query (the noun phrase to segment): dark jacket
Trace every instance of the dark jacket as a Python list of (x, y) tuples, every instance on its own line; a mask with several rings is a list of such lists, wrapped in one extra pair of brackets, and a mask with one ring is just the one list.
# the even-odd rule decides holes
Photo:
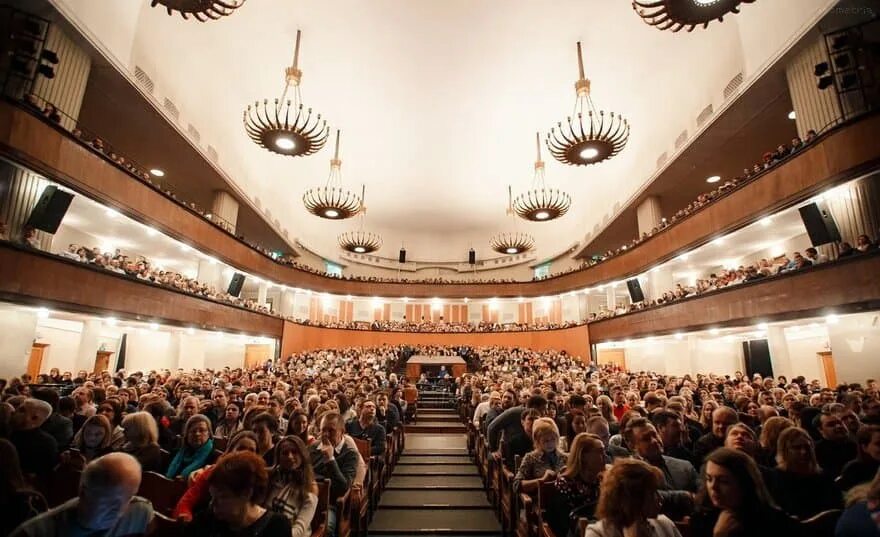
[(356, 473), (359, 456), (357, 452), (343, 443), (341, 450), (335, 453), (333, 460), (328, 461), (320, 449), (322, 443), (316, 442), (309, 446), (309, 452), (315, 475), (316, 480), (330, 479), (330, 498), (331, 502), (342, 496), (348, 491), (352, 484)]
[(56, 441), (59, 448), (66, 448), (70, 443), (74, 435), (73, 424), (71, 419), (53, 412), (40, 428), (50, 434)]
[(386, 431), (382, 426), (375, 422), (364, 428), (360, 424), (359, 420), (355, 419), (346, 423), (346, 430), (348, 434), (354, 438), (369, 440), (371, 443), (371, 456), (378, 456), (384, 454), (386, 447)]
[(27, 474), (46, 475), (52, 471), (58, 462), (59, 454), (57, 441), (48, 433), (39, 428), (13, 432), (9, 439), (13, 444), (18, 452), (22, 471)]

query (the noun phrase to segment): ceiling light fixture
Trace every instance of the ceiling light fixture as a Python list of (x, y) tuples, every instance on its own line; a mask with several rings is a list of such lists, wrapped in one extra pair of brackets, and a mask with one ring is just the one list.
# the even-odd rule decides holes
[(158, 3), (165, 7), (169, 16), (175, 11), (179, 12), (183, 19), (188, 20), (190, 15), (200, 22), (205, 22), (209, 20), (216, 20), (233, 13), (235, 9), (239, 8), (243, 5), (245, 0), (152, 0), (151, 7), (155, 7)]
[(497, 234), (490, 239), (490, 247), (496, 252), (507, 255), (516, 255), (531, 250), (534, 246), (534, 238), (530, 235), (516, 230), (516, 219), (513, 204), (511, 187), (509, 187), (509, 199), (507, 213), (513, 220), (514, 226), (514, 230), (509, 232), (501, 232)]
[(575, 118), (567, 117), (564, 127), (561, 121), (548, 134), (546, 140), (547, 146), (554, 158), (563, 163), (578, 166), (594, 164), (615, 156), (626, 146), (630, 131), (629, 123), (621, 116), (612, 112), (606, 116), (605, 111), (597, 111), (590, 97), (591, 82), (586, 78), (584, 73), (581, 43), (577, 42), (579, 77), (575, 84), (576, 93)]
[(569, 209), (571, 205), (571, 198), (569, 194), (559, 189), (545, 188), (545, 165), (541, 158), (540, 134), (536, 132), (536, 139), (537, 159), (534, 165), (534, 174), (532, 184), (532, 189), (517, 196), (513, 203), (513, 209), (521, 218), (532, 221), (549, 221), (563, 216)]
[(360, 207), (358, 212), (360, 217), (359, 230), (344, 232), (338, 236), (338, 245), (344, 250), (355, 253), (362, 254), (371, 253), (380, 249), (383, 242), (381, 236), (375, 233), (364, 231), (364, 223), (367, 210), (365, 203), (365, 187), (363, 187), (360, 202)]
[(700, 25), (706, 28), (712, 20), (723, 22), (723, 17), (729, 13), (739, 14), (739, 5), (745, 3), (752, 3), (756, 0), (633, 0), (632, 7), (646, 23), (661, 30), (669, 29), (673, 32), (677, 32), (684, 28), (690, 32)]
[(339, 158), (340, 131), (336, 130), (336, 136), (334, 157), (330, 162), (330, 171), (327, 181), (323, 187), (312, 188), (306, 191), (303, 196), (303, 202), (307, 210), (311, 213), (322, 218), (338, 220), (350, 218), (354, 216), (360, 211), (362, 203), (362, 196), (341, 187), (341, 166), (342, 162)]
[(710, 184), (719, 182), (721, 179), (721, 177), (717, 175), (715, 175), (708, 177), (705, 182), (710, 183)]
[(795, 111), (791, 111), (788, 115), (788, 119), (793, 120), (797, 119), (796, 118), (796, 113)]
[[(300, 91), (302, 72), (298, 67), (301, 31), (297, 29), (294, 57), (292, 66), (285, 69), (285, 85), (281, 98), (276, 98), (273, 106), (266, 98), (262, 102), (257, 101), (243, 113), (243, 122), (248, 136), (258, 145), (274, 153), (290, 156), (301, 156), (310, 155), (320, 150), (326, 144), (330, 130), (325, 121), (321, 119), (321, 114), (313, 115), (312, 108), (304, 109)], [(285, 99), (292, 85), (292, 99)]]
[(50, 310), (46, 308), (38, 308), (37, 313), (37, 317), (41, 319), (48, 319), (50, 316)]
[(769, 227), (772, 223), (772, 218), (768, 216), (769, 217), (765, 217), (760, 220), (760, 224), (764, 227)]
[(165, 176), (165, 172), (163, 170), (156, 168), (154, 168), (149, 170), (150, 174), (156, 177), (163, 177)]

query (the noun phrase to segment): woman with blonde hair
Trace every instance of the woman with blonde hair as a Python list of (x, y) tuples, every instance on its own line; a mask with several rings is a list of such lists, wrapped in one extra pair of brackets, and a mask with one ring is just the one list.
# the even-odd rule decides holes
[(660, 505), (658, 489), (663, 481), (663, 476), (660, 470), (640, 460), (623, 458), (617, 460), (604, 475), (596, 515), (600, 521), (588, 526), (584, 537), (682, 537), (672, 521), (660, 513)]
[(554, 482), (555, 495), (554, 500), (548, 504), (545, 519), (554, 531), (556, 536), (566, 536), (576, 524), (578, 518), (584, 516), (592, 519), (600, 492), (601, 476), (605, 469), (605, 446), (598, 436), (587, 433), (580, 433), (575, 436), (571, 443), (566, 466)]
[(841, 494), (831, 478), (821, 471), (816, 459), (813, 441), (805, 430), (792, 426), (781, 433), (778, 440), (777, 455), (777, 468), (767, 474), (768, 488), (774, 500), (783, 511), (799, 519), (809, 518), (825, 510), (841, 508), (843, 504)]
[(528, 494), (535, 494), (543, 482), (555, 480), (558, 472), (565, 466), (567, 457), (558, 447), (559, 441), (559, 432), (556, 424), (551, 418), (539, 418), (532, 423), (532, 434), (533, 450), (527, 453), (521, 462), (513, 482), (513, 488), (515, 492), (524, 492)]
[(161, 472), (162, 468), (161, 450), (158, 444), (158, 427), (150, 412), (140, 411), (125, 416), (121, 423), (125, 441), (119, 450), (135, 457), (141, 465), (143, 471)]
[(775, 416), (766, 420), (762, 426), (759, 441), (758, 453), (756, 457), (756, 462), (768, 468), (772, 468), (776, 466), (776, 458), (778, 439), (780, 434), (785, 430), (795, 425), (789, 418), (779, 416)]

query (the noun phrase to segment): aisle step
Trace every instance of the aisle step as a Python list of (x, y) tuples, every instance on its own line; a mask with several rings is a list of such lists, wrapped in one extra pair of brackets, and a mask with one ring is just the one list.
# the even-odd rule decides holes
[(424, 457), (433, 456), (468, 456), (467, 448), (447, 447), (449, 448), (441, 447), (436, 448), (418, 449), (411, 449), (407, 448), (402, 456)]
[(460, 434), (466, 432), (466, 427), (459, 422), (455, 421), (426, 421), (420, 420), (415, 423), (405, 424), (405, 431), (408, 433), (441, 433)]
[(376, 512), (370, 527), (370, 535), (380, 534), (397, 535), (447, 534), (462, 535), (499, 535), (499, 523), (493, 511), (489, 509), (468, 510), (422, 509), (381, 509)]
[(484, 490), (421, 490), (416, 493), (409, 490), (389, 490), (383, 493), (379, 504), (379, 508), (419, 508), (442, 509), (454, 508), (463, 509), (472, 509), (491, 508)]
[(399, 490), (403, 489), (414, 490), (449, 489), (474, 490), (483, 490), (483, 483), (479, 475), (458, 476), (433, 476), (427, 477), (423, 475), (414, 475), (400, 476), (392, 474), (392, 475), (385, 490)]
[(446, 465), (473, 464), (470, 458), (467, 454), (457, 455), (421, 455), (407, 453), (399, 458), (398, 465)]
[(432, 465), (418, 464), (402, 464), (398, 463), (394, 470), (393, 475), (398, 476), (418, 475), (425, 476), (460, 476), (479, 475), (476, 467), (473, 463), (459, 464)]

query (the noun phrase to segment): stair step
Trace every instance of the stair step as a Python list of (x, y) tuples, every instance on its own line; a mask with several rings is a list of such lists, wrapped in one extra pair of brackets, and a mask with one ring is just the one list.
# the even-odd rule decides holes
[(408, 453), (399, 457), (398, 464), (403, 465), (449, 465), (472, 464), (470, 457), (466, 454), (462, 455), (413, 455)]
[(484, 491), (480, 490), (424, 490), (417, 493), (406, 490), (388, 490), (383, 493), (379, 505), (379, 509), (394, 508), (415, 508), (446, 509), (453, 508), (472, 509), (487, 508), (491, 507)]
[(440, 448), (422, 449), (411, 449), (407, 448), (401, 458), (404, 456), (419, 457), (444, 456), (468, 456), (467, 450), (464, 448), (451, 447), (447, 448), (439, 447)]
[(447, 475), (435, 476), (413, 475), (402, 476), (392, 475), (385, 490), (403, 489), (418, 490), (443, 489), (483, 490), (483, 482), (477, 474), (465, 476), (451, 476)]
[(443, 465), (407, 464), (400, 464), (398, 463), (393, 472), (393, 476), (419, 475), (424, 476), (461, 476), (478, 475), (477, 469), (474, 464), (447, 464)]
[(399, 535), (419, 535), (423, 533), (479, 535), (499, 535), (501, 530), (499, 523), (492, 509), (466, 510), (397, 509), (382, 509), (377, 511), (369, 528), (370, 534), (381, 533)]

